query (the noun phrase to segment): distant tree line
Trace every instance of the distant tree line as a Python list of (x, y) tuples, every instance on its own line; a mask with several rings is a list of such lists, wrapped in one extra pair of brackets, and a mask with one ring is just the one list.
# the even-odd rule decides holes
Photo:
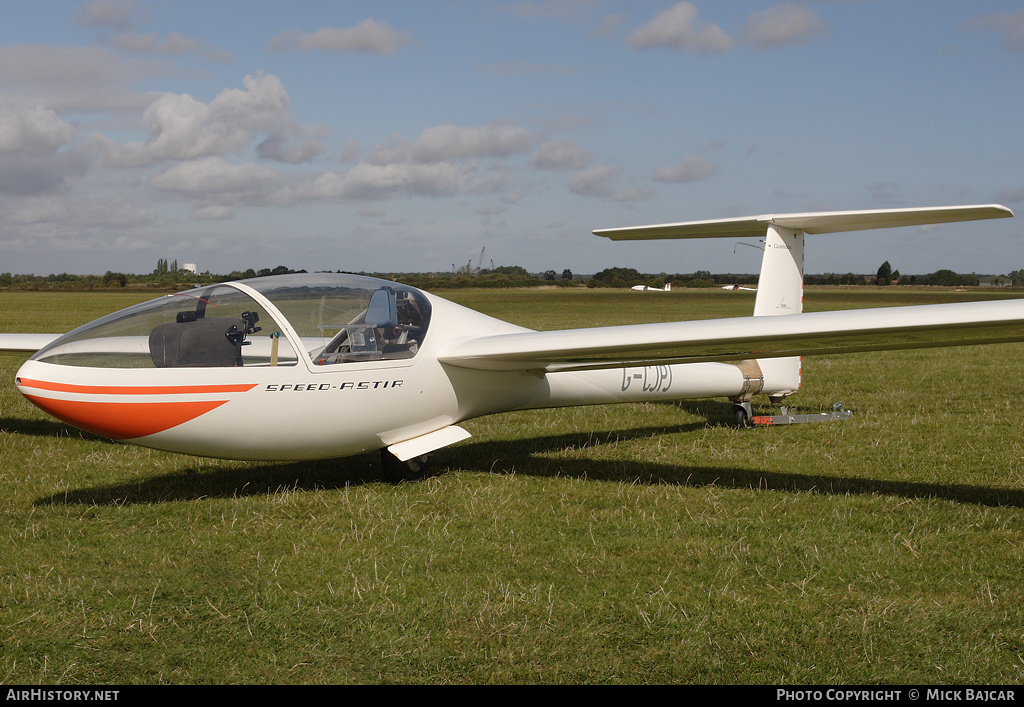
[(521, 266), (501, 266), (468, 273), (465, 269), (450, 273), (355, 273), (399, 281), (405, 284), (427, 290), (439, 289), (476, 288), (501, 289), (546, 286), (567, 287), (581, 286), (583, 282), (575, 277), (570, 269), (563, 270), (560, 275), (554, 270), (549, 270), (539, 274), (532, 274)]
[[(732, 285), (757, 286), (758, 274), (714, 273), (704, 270), (688, 273), (642, 273), (633, 268), (610, 267), (590, 276), (576, 275), (569, 269), (531, 273), (521, 266), (511, 265), (474, 270), (465, 268), (449, 272), (423, 273), (355, 273), (393, 280), (424, 289), (485, 288), (500, 289), (544, 286), (606, 288), (627, 288), (639, 285), (661, 288), (670, 283), (676, 288), (705, 288)], [(101, 275), (52, 274), (44, 276), (25, 274), (0, 273), (0, 288), (24, 290), (93, 290), (126, 288), (179, 290), (219, 282), (273, 275), (308, 272), (281, 265), (271, 268), (237, 270), (227, 274), (196, 273), (178, 267), (178, 263), (161, 258), (152, 272), (144, 274), (130, 274), (108, 271)], [(885, 261), (874, 276), (854, 273), (805, 274), (804, 281), (807, 286), (850, 285), (916, 285), (954, 287), (979, 286), (979, 277), (974, 274), (959, 274), (946, 268), (926, 275), (902, 275)], [(1024, 287), (1024, 268), (1006, 274), (1014, 287)]]
[(668, 273), (652, 274), (639, 273), (636, 269), (615, 267), (603, 270), (593, 275), (585, 284), (589, 287), (625, 288), (640, 285), (662, 288), (668, 283), (676, 287), (702, 288), (736, 284), (747, 285), (755, 285), (759, 277), (755, 274), (713, 274), (705, 270), (688, 273), (666, 274)]
[(125, 288), (146, 289), (164, 289), (179, 290), (201, 285), (262, 276), (302, 272), (306, 270), (294, 270), (285, 266), (257, 270), (235, 271), (229, 274), (195, 273), (178, 267), (177, 262), (160, 258), (154, 271), (144, 274), (130, 274), (108, 271), (102, 275), (81, 275), (65, 273), (45, 275), (0, 273), (0, 288), (24, 290), (104, 290)]
[[(877, 286), (900, 285), (916, 285), (958, 287), (971, 287), (980, 285), (979, 277), (975, 274), (960, 274), (948, 269), (941, 269), (927, 275), (916, 275), (904, 276), (897, 270), (892, 268), (889, 262), (885, 261), (877, 270), (874, 282)], [(1008, 278), (1013, 286), (1024, 286), (1024, 269), (1009, 273)]]

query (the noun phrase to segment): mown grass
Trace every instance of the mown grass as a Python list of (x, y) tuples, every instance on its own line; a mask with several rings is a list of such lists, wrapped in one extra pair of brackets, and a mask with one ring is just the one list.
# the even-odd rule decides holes
[[(294, 465), (210, 461), (115, 444), (50, 421), (6, 385), (0, 392), (0, 683), (531, 683), (1016, 684), (1024, 677), (1024, 447), (1019, 398), (1024, 344), (804, 360), (804, 389), (788, 401), (803, 411), (827, 410), (840, 399), (855, 413), (849, 422), (736, 431), (729, 427), (729, 404), (719, 400), (522, 412), (469, 421), (472, 438), (437, 455), (434, 476), (422, 483), (393, 486), (380, 481), (372, 456)], [(528, 326), (546, 328), (750, 313), (751, 297), (725, 292), (634, 293), (555, 290), (445, 293), (453, 299)], [(0, 320), (5, 331), (63, 330), (125, 304), (112, 295), (0, 293)], [(806, 309), (917, 303), (988, 294), (863, 289), (808, 291)], [(23, 357), (2, 355), (2, 378), (10, 382)]]

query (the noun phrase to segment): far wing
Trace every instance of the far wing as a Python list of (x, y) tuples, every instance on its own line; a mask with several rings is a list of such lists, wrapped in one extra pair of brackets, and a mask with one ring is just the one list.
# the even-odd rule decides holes
[(1012, 211), (998, 204), (985, 205), (934, 207), (855, 211), (844, 211), (774, 214), (726, 219), (595, 230), (593, 234), (615, 240), (635, 240), (733, 237), (764, 237), (767, 226), (773, 225), (814, 234), (829, 233), (1013, 217)]
[(0, 351), (22, 352), (27, 353), (33, 353), (41, 349), (61, 336), (60, 334), (22, 334), (0, 334)]
[(487, 370), (537, 370), (550, 372), (632, 366), (846, 353), (885, 350), (998, 343), (1024, 341), (1024, 299), (806, 313), (794, 316), (733, 318), (507, 334), (455, 341), (443, 347), (438, 356), (442, 363), (460, 367)]

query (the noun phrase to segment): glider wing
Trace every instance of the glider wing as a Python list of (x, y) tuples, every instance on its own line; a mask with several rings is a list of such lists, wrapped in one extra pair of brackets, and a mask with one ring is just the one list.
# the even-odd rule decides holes
[(39, 350), (58, 338), (61, 334), (23, 334), (10, 333), (6, 334), (0, 334), (0, 351), (33, 353)]
[(819, 312), (786, 317), (747, 317), (505, 334), (455, 341), (441, 348), (437, 358), (447, 365), (484, 370), (533, 370), (549, 372), (649, 365), (770, 358), (1024, 341), (1024, 299)]
[(775, 226), (811, 234), (816, 234), (989, 219), (1013, 217), (1012, 211), (1001, 205), (976, 205), (878, 210), (818, 212), (782, 214), (631, 227), (594, 230), (593, 234), (615, 240), (631, 240), (739, 237), (763, 237), (768, 226)]

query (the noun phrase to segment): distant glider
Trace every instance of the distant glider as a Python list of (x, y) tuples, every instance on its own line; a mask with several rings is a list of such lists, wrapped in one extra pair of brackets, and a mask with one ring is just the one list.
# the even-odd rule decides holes
[(0, 349), (36, 352), (16, 373), (18, 391), (39, 408), (72, 425), (117, 440), (190, 455), (266, 461), (334, 458), (380, 450), (384, 474), (393, 479), (421, 477), (432, 452), (470, 436), (458, 423), (478, 416), (531, 408), (722, 397), (733, 401), (737, 424), (748, 424), (754, 394), (780, 402), (800, 387), (800, 356), (923, 347), (1024, 341), (1024, 299), (810, 313), (802, 313), (804, 234), (1010, 217), (1007, 208), (995, 205), (895, 210), (788, 214), (594, 231), (610, 239), (767, 236), (752, 317), (615, 326), (535, 332), (470, 310), (427, 292), (393, 282), (344, 274), (307, 274), (272, 276), (202, 287), (132, 306), (62, 335), (0, 335)]

